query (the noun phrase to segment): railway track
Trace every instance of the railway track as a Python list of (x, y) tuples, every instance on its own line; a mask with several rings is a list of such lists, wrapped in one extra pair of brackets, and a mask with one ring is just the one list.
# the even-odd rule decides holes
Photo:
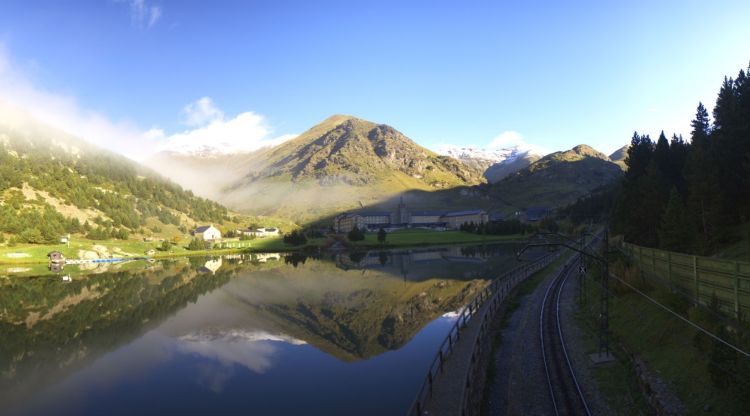
[(548, 387), (555, 415), (585, 415), (590, 416), (591, 412), (583, 394), (570, 360), (565, 344), (564, 336), (560, 319), (560, 301), (564, 286), (571, 273), (576, 270), (581, 256), (577, 256), (570, 261), (548, 286), (540, 310), (540, 340), (544, 365)]

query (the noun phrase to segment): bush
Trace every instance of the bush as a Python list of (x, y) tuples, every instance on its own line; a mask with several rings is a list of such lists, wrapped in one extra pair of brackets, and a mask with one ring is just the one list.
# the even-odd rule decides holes
[(381, 227), (379, 230), (377, 238), (379, 243), (383, 244), (384, 243), (386, 242), (387, 234), (384, 228)]
[(365, 236), (363, 232), (359, 228), (355, 226), (347, 235), (348, 239), (351, 241), (361, 241), (365, 239)]
[(189, 250), (204, 250), (209, 248), (210, 244), (202, 239), (200, 238), (193, 238), (190, 242), (187, 248)]
[(295, 246), (303, 245), (307, 243), (307, 239), (303, 232), (299, 230), (295, 230), (290, 233), (284, 235), (283, 239), (284, 243), (289, 244)]

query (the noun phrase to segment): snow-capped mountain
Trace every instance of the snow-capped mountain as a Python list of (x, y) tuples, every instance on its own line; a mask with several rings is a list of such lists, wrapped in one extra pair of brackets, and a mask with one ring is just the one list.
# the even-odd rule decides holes
[(508, 175), (524, 168), (545, 155), (529, 146), (522, 146), (518, 145), (502, 148), (489, 148), (465, 147), (450, 145), (443, 145), (438, 148), (438, 153), (443, 155), (452, 157), (459, 160), (468, 165), (482, 170), (486, 178), (491, 182), (496, 182)]

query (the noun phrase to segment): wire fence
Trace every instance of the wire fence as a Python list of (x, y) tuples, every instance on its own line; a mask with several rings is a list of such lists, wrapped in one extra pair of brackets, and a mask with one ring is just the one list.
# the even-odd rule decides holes
[(739, 320), (745, 320), (750, 314), (750, 262), (735, 261), (690, 255), (643, 247), (628, 243), (622, 242), (621, 248), (639, 267), (643, 271), (645, 276), (659, 279), (668, 284), (671, 290), (679, 292), (690, 299), (696, 304), (711, 305), (713, 302), (720, 311)]

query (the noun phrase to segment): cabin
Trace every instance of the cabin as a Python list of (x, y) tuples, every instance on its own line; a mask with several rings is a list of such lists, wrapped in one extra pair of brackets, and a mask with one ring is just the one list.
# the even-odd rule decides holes
[(145, 251), (145, 255), (150, 257), (155, 255), (156, 254), (156, 250), (152, 248)]
[(47, 254), (47, 255), (49, 262), (55, 264), (59, 263), (63, 263), (65, 262), (65, 258), (63, 254), (61, 252), (57, 251), (52, 251)]
[(191, 233), (194, 237), (201, 238), (205, 241), (212, 241), (221, 240), (222, 236), (220, 231), (212, 225), (202, 226), (197, 228)]

